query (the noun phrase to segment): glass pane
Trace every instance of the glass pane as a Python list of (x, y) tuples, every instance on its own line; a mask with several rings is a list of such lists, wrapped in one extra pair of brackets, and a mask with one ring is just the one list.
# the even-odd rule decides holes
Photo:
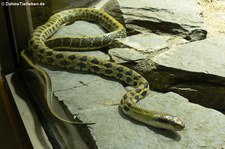
[[(39, 107), (38, 111), (38, 115), (42, 115), (38, 118), (40, 118), (43, 126), (47, 128), (46, 130), (49, 138), (53, 146), (53, 147), (57, 148), (59, 146), (63, 148), (79, 148), (77, 149), (93, 148), (95, 145), (92, 143), (94, 142), (89, 133), (87, 129), (79, 128), (79, 133), (77, 126), (66, 123), (60, 121), (50, 114), (46, 105), (45, 101), (47, 101), (46, 96), (45, 83), (43, 80), (43, 74), (34, 70), (24, 70), (23, 73), (26, 83), (29, 88), (33, 98), (34, 105)], [(40, 5), (38, 6), (31, 6), (29, 7), (31, 19), (30, 24), (34, 29), (39, 26), (45, 23), (51, 16), (57, 12), (73, 8), (87, 7), (93, 4), (97, 0), (31, 0), (28, 2)], [(55, 112), (62, 117), (66, 119), (73, 119), (73, 115), (69, 113), (64, 104), (53, 97), (53, 101), (52, 106)], [(40, 63), (34, 60), (37, 66)], [(44, 65), (42, 68), (49, 67)], [(54, 69), (58, 70), (57, 67)]]

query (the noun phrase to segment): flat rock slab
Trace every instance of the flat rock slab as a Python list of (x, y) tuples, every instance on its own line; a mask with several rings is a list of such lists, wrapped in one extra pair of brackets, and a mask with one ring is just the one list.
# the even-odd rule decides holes
[(223, 114), (211, 109), (205, 108), (195, 104), (189, 103), (188, 100), (174, 93), (161, 94), (152, 91), (145, 99), (140, 101), (138, 104), (145, 108), (157, 110), (170, 113), (171, 114), (176, 115), (186, 123), (185, 129), (176, 133), (147, 126), (133, 120), (127, 117), (119, 110), (117, 105), (113, 106), (108, 105), (111, 103), (119, 102), (126, 90), (121, 84), (115, 81), (87, 74), (58, 70), (51, 70), (47, 68), (43, 68), (50, 76), (52, 80), (54, 91), (54, 95), (67, 106), (69, 111), (74, 115), (78, 115), (79, 119), (84, 122), (95, 122), (96, 124), (89, 127), (92, 136), (99, 149), (111, 149), (118, 148), (122, 149), (135, 148), (145, 149), (154, 148), (220, 148), (225, 147), (225, 131), (220, 131), (225, 129), (225, 118)]
[(119, 47), (124, 47), (122, 48), (113, 48), (109, 50), (109, 54), (116, 63), (120, 63), (133, 62), (137, 62), (145, 60), (150, 55), (148, 54), (154, 53), (158, 51), (162, 50), (168, 47), (168, 43), (166, 42), (171, 38), (167, 36), (162, 36), (150, 33), (144, 33), (146, 34), (141, 34), (125, 37), (127, 38), (120, 38), (115, 40), (114, 46)]
[(225, 40), (225, 36), (220, 36), (222, 37), (207, 38), (209, 39), (194, 42), (182, 45), (182, 46), (175, 48), (172, 49), (158, 55), (153, 58), (152, 61), (158, 64), (158, 65), (172, 68), (177, 69), (194, 72), (198, 73), (202, 73), (215, 75), (223, 77), (225, 77), (225, 68), (224, 70), (225, 62), (225, 46), (224, 42)]
[(225, 110), (225, 99), (223, 95), (225, 94), (225, 72), (224, 68), (225, 64), (225, 43), (224, 45), (225, 35), (220, 37), (209, 38), (205, 40), (188, 43), (171, 49), (165, 52), (159, 54), (153, 58), (148, 61), (147, 64), (143, 63), (141, 67), (145, 67), (143, 73), (150, 83), (151, 87), (158, 90), (165, 91), (173, 91), (180, 94), (187, 98), (191, 101), (208, 107), (212, 107), (221, 110)]
[(114, 48), (109, 50), (109, 54), (116, 63), (124, 63), (129, 62), (133, 61), (131, 62), (136, 62), (144, 60), (148, 57), (148, 55), (135, 50), (136, 49), (130, 48)]
[(153, 34), (154, 33), (142, 33), (144, 34), (140, 34), (129, 36), (125, 38), (121, 38), (115, 39), (115, 41), (113, 45), (116, 47), (122, 47), (120, 48), (112, 48), (107, 52), (116, 63), (125, 63), (134, 62), (139, 63), (144, 60), (149, 59), (147, 58), (152, 57), (158, 53), (160, 53), (167, 50), (171, 47), (188, 42), (187, 40), (180, 38), (175, 38), (170, 36)]
[(124, 47), (129, 47), (141, 52), (146, 53), (151, 53), (158, 50), (161, 50), (168, 47), (168, 43), (166, 42), (172, 37), (166, 36), (161, 36), (156, 34), (150, 33), (146, 33), (142, 34), (139, 34), (131, 36), (125, 37), (127, 38), (120, 38), (115, 40)]
[[(179, 0), (138, 0), (140, 1), (132, 0), (114, 0), (115, 3), (109, 2), (102, 8), (110, 13), (114, 14), (116, 8), (121, 11), (125, 21), (126, 26), (131, 29), (141, 32), (145, 31), (148, 32), (155, 32), (170, 33), (174, 34), (179, 35), (189, 40), (200, 40), (206, 38), (207, 33), (205, 29), (202, 13), (200, 6), (195, 0), (185, 0), (187, 1)], [(115, 7), (114, 9), (111, 7)]]

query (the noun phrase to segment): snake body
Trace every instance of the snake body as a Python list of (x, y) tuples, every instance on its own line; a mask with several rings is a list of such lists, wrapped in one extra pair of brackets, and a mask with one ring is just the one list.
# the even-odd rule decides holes
[[(122, 82), (134, 87), (134, 88), (126, 93), (121, 100), (119, 106), (125, 115), (127, 115), (134, 119), (155, 127), (173, 130), (180, 130), (184, 128), (184, 125), (181, 120), (174, 116), (165, 113), (143, 109), (135, 104), (146, 96), (149, 90), (149, 85), (145, 78), (143, 77), (135, 71), (121, 65), (82, 54), (75, 53), (70, 50), (92, 50), (104, 47), (108, 45), (116, 38), (121, 38), (126, 36), (126, 30), (122, 25), (104, 11), (98, 10), (91, 8), (77, 8), (59, 12), (50, 17), (50, 18), (45, 24), (38, 27), (33, 31), (29, 44), (29, 51), (26, 51), (38, 60), (38, 61), (55, 66), (68, 69), (74, 69), (82, 71), (85, 71), (114, 78)], [(72, 36), (48, 39), (64, 24), (73, 22), (77, 20), (84, 20), (98, 23), (100, 25), (108, 32), (99, 36), (88, 37)], [(31, 61), (23, 50), (22, 56), (32, 67), (37, 68)], [(40, 69), (45, 77), (46, 81), (48, 79), (45, 73)], [(66, 49), (68, 51), (62, 51)]]

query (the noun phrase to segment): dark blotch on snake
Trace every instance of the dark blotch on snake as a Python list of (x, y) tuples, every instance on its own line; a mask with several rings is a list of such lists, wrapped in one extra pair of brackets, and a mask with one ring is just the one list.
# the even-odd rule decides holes
[(138, 80), (143, 76), (138, 75), (134, 77), (134, 80)]
[(122, 101), (121, 99), (120, 104), (123, 104), (123, 100)]
[(83, 62), (87, 61), (87, 56), (84, 56), (80, 58), (80, 61), (84, 61)]
[(134, 96), (134, 94), (131, 90), (130, 92), (130, 95), (133, 96)]
[(48, 29), (48, 33), (51, 34), (52, 34), (51, 28), (49, 27)]
[(31, 45), (35, 42), (32, 40), (31, 40), (29, 41), (29, 45)]
[(141, 91), (141, 89), (140, 88), (136, 88), (135, 91), (136, 93), (140, 93)]
[(59, 22), (57, 22), (56, 25), (57, 27), (61, 26)]
[[(49, 34), (49, 30), (47, 29), (46, 28), (45, 32), (44, 32), (46, 36)], [(51, 27), (49, 26), (45, 28)]]
[(94, 59), (90, 61), (92, 62), (90, 63), (95, 64), (99, 64), (99, 61), (96, 59)]
[(60, 64), (64, 66), (68, 65), (70, 63), (64, 60), (59, 62), (61, 63)]
[(36, 44), (40, 44), (39, 45), (43, 43), (40, 41), (36, 41)]
[(53, 30), (54, 32), (53, 28), (49, 28), (49, 30), (52, 34)]
[(129, 102), (128, 101), (127, 106), (131, 108), (132, 106), (133, 105)]
[(54, 27), (53, 25), (52, 30), (55, 31), (56, 29), (55, 25)]
[(137, 86), (137, 82), (135, 80), (133, 83), (133, 86)]
[(91, 66), (91, 68), (95, 71), (99, 71), (101, 69), (97, 66)]
[(145, 91), (141, 93), (142, 96), (146, 96), (147, 92), (148, 91)]
[(33, 38), (36, 44), (36, 41), (39, 41), (41, 39), (35, 36), (33, 37), (35, 38)]
[(118, 70), (116, 71), (123, 72), (123, 67), (119, 67), (115, 69)]
[(40, 49), (39, 52), (43, 54), (45, 50), (44, 49)]
[(49, 63), (53, 63), (54, 59), (53, 61), (53, 58), (48, 58), (47, 61)]
[(144, 88), (148, 88), (149, 86), (148, 82), (144, 83)]
[(118, 78), (122, 78), (123, 76), (123, 74), (119, 73), (116, 74)]
[(39, 33), (35, 33), (35, 36), (40, 37), (41, 35)]
[(129, 111), (129, 108), (126, 106), (125, 106), (122, 108), (126, 111)]
[(53, 21), (48, 22), (52, 25), (56, 22), (52, 20)]
[(132, 81), (133, 80), (129, 77), (127, 77), (126, 79), (126, 83), (127, 81), (128, 83)]
[(86, 67), (86, 64), (82, 63), (78, 63), (78, 66), (82, 67), (80, 68)]
[(45, 33), (46, 38), (48, 35), (47, 30)]
[(112, 64), (111, 63), (107, 63), (103, 65), (107, 68), (112, 68)]
[(106, 74), (110, 74), (114, 71), (107, 69), (106, 69), (105, 72)]
[(59, 59), (64, 57), (63, 54), (57, 54), (55, 57)]
[(45, 54), (48, 56), (52, 56), (53, 55), (53, 51), (50, 51)]
[(76, 56), (75, 55), (72, 55), (68, 56), (68, 59), (71, 60), (75, 60), (76, 58)]
[(126, 72), (126, 75), (132, 75), (132, 70), (130, 70)]
[(140, 100), (139, 96), (135, 95), (137, 96), (134, 97), (136, 101), (139, 101)]
[(128, 97), (126, 93), (123, 97), (123, 99), (127, 99)]
[[(38, 28), (36, 31), (36, 32), (33, 33), (38, 33), (41, 34), (42, 33), (42, 29)], [(35, 34), (35, 35), (36, 35), (37, 34)]]
[(37, 32), (42, 32), (45, 28), (43, 26), (39, 26), (38, 29), (39, 30), (41, 30)]
[(34, 45), (34, 47), (32, 48), (37, 49), (38, 47), (38, 45)]

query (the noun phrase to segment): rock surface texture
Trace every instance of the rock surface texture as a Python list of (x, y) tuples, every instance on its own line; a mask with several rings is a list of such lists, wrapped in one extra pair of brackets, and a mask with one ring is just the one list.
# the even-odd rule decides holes
[(111, 12), (111, 10), (116, 10), (116, 7), (122, 11), (122, 15), (125, 21), (126, 27), (134, 32), (152, 32), (164, 34), (164, 33), (168, 33), (181, 36), (187, 39), (192, 41), (199, 40), (206, 38), (207, 31), (206, 31), (203, 20), (202, 12), (200, 7), (195, 0), (189, 0), (185, 1), (179, 0), (138, 0), (140, 1), (132, 0), (118, 0), (114, 2), (114, 6), (111, 1), (103, 7), (105, 11)]
[(177, 149), (184, 148), (192, 149), (193, 148), (223, 148), (225, 143), (224, 136), (225, 138), (225, 132), (220, 130), (225, 130), (225, 118), (223, 114), (215, 110), (206, 108), (195, 104), (189, 103), (188, 100), (174, 93), (170, 92), (165, 94), (154, 92), (152, 91), (145, 99), (140, 101), (138, 104), (145, 108), (166, 112), (177, 116), (185, 122), (186, 126), (184, 130), (178, 132), (174, 132), (158, 129), (144, 125), (129, 118), (128, 118), (119, 110), (117, 105), (111, 106), (109, 105), (110, 103), (119, 102), (121, 98), (126, 91), (126, 89), (118, 82), (91, 75), (64, 71), (50, 71), (45, 68), (52, 79), (53, 86), (55, 86), (54, 95), (63, 101), (73, 115), (78, 115), (78, 118), (84, 122), (95, 122), (96, 124), (89, 126), (90, 132), (98, 148), (103, 149), (113, 149), (117, 148), (124, 149), (128, 149), (133, 148), (138, 149), (171, 148)]
[[(220, 149), (225, 148), (225, 116), (217, 110), (225, 110), (225, 42), (225, 36), (204, 39), (207, 32), (204, 26), (203, 18), (200, 6), (193, 0), (142, 0), (138, 1), (132, 0), (111, 0), (103, 6), (101, 8), (113, 14), (120, 14), (119, 20), (126, 25), (129, 36), (123, 39), (118, 39), (105, 51), (96, 52), (92, 51), (87, 53), (102, 59), (109, 60), (125, 65), (137, 71), (147, 79), (152, 90), (146, 98), (138, 103), (145, 108), (162, 111), (176, 115), (185, 122), (186, 126), (184, 130), (178, 132), (174, 132), (158, 129), (144, 125), (127, 117), (118, 109), (118, 105), (111, 105), (119, 102), (123, 95), (129, 88), (109, 78), (68, 70), (42, 68), (50, 75), (53, 84), (54, 94), (57, 98), (65, 104), (70, 112), (84, 122), (94, 122), (96, 124), (89, 127), (90, 135), (99, 149), (128, 149), (132, 148), (139, 149), (171, 148), (178, 149), (207, 149), (216, 148)], [(63, 27), (53, 36), (70, 35), (90, 35), (95, 36), (104, 33), (96, 24), (80, 21), (68, 26)]]
[[(225, 90), (225, 73), (224, 69), (225, 63), (225, 45), (223, 41), (225, 40), (225, 36), (221, 36), (219, 37), (209, 38), (205, 40), (199, 41), (194, 42), (182, 45), (159, 54), (146, 62), (141, 63), (147, 68), (155, 68), (153, 69), (148, 69), (146, 72), (142, 71), (143, 73), (150, 83), (153, 89), (168, 91), (173, 91), (180, 94), (187, 98), (191, 101), (205, 106), (210, 107), (221, 110), (225, 110), (225, 102), (224, 98)], [(155, 80), (161, 80), (160, 83)]]

